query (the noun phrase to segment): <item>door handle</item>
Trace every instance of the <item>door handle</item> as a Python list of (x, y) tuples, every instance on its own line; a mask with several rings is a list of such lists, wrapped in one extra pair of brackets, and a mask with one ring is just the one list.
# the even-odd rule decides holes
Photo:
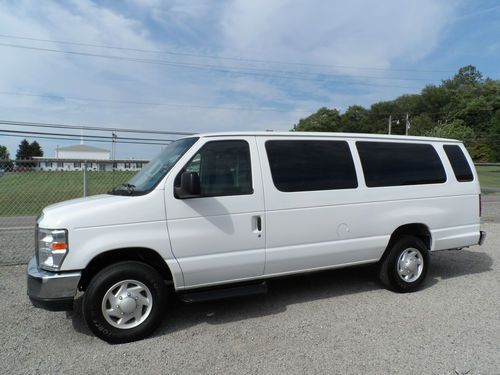
[[(262, 232), (262, 219), (260, 215), (256, 215), (258, 216), (253, 216), (252, 221), (253, 221), (252, 228), (253, 226), (252, 230), (256, 233), (258, 233)], [(259, 235), (260, 237), (260, 234)]]

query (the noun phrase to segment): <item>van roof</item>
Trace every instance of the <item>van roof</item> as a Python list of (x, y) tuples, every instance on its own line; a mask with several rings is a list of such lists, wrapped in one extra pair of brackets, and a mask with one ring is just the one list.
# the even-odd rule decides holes
[(339, 138), (344, 139), (348, 138), (357, 139), (368, 139), (391, 140), (435, 142), (458, 143), (463, 143), (460, 140), (443, 138), (416, 136), (393, 135), (377, 134), (353, 133), (321, 132), (297, 132), (291, 131), (287, 132), (279, 131), (244, 131), (242, 132), (225, 132), (203, 133), (196, 134), (196, 136), (203, 137), (237, 136), (259, 136), (274, 137), (272, 136), (281, 137), (285, 136), (288, 137), (310, 137), (333, 138)]

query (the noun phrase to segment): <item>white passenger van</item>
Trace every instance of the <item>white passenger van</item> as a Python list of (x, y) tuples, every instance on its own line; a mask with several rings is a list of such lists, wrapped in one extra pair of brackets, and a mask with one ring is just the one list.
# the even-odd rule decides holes
[(44, 209), (37, 221), (36, 255), (28, 264), (28, 295), (35, 306), (53, 310), (71, 309), (77, 291), (83, 292), (83, 314), (91, 330), (100, 338), (115, 343), (136, 340), (151, 334), (164, 316), (170, 287), (185, 301), (197, 301), (266, 291), (265, 279), (280, 276), (377, 262), (382, 283), (397, 292), (412, 292), (420, 287), (429, 269), (430, 253), (437, 250), (461, 248), (482, 243), (485, 233), (480, 230), (480, 188), (473, 164), (465, 148), (459, 141), (432, 138), (355, 134), (253, 132), (241, 133), (202, 134), (175, 140), (128, 182), (106, 194), (55, 204)]

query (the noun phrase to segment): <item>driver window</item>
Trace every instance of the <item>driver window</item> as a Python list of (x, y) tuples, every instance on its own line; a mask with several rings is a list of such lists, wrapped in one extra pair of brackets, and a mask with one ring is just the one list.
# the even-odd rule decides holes
[(199, 153), (195, 155), (184, 169), (183, 172), (195, 172), (199, 174), (200, 174), (200, 168), (201, 154)]
[[(251, 166), (249, 146), (247, 142), (238, 140), (239, 141), (215, 141), (206, 143), (184, 168), (182, 172), (193, 172), (198, 173), (200, 180), (201, 196), (241, 195), (253, 193), (251, 175)], [(180, 184), (180, 173), (176, 181), (176, 185)]]

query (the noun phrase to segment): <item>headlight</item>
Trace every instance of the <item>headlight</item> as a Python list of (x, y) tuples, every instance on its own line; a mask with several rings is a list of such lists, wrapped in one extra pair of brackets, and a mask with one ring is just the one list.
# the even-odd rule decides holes
[(50, 271), (58, 271), (68, 251), (68, 239), (67, 230), (61, 229), (51, 230), (49, 229), (37, 228), (37, 253), (38, 263), (41, 268)]

